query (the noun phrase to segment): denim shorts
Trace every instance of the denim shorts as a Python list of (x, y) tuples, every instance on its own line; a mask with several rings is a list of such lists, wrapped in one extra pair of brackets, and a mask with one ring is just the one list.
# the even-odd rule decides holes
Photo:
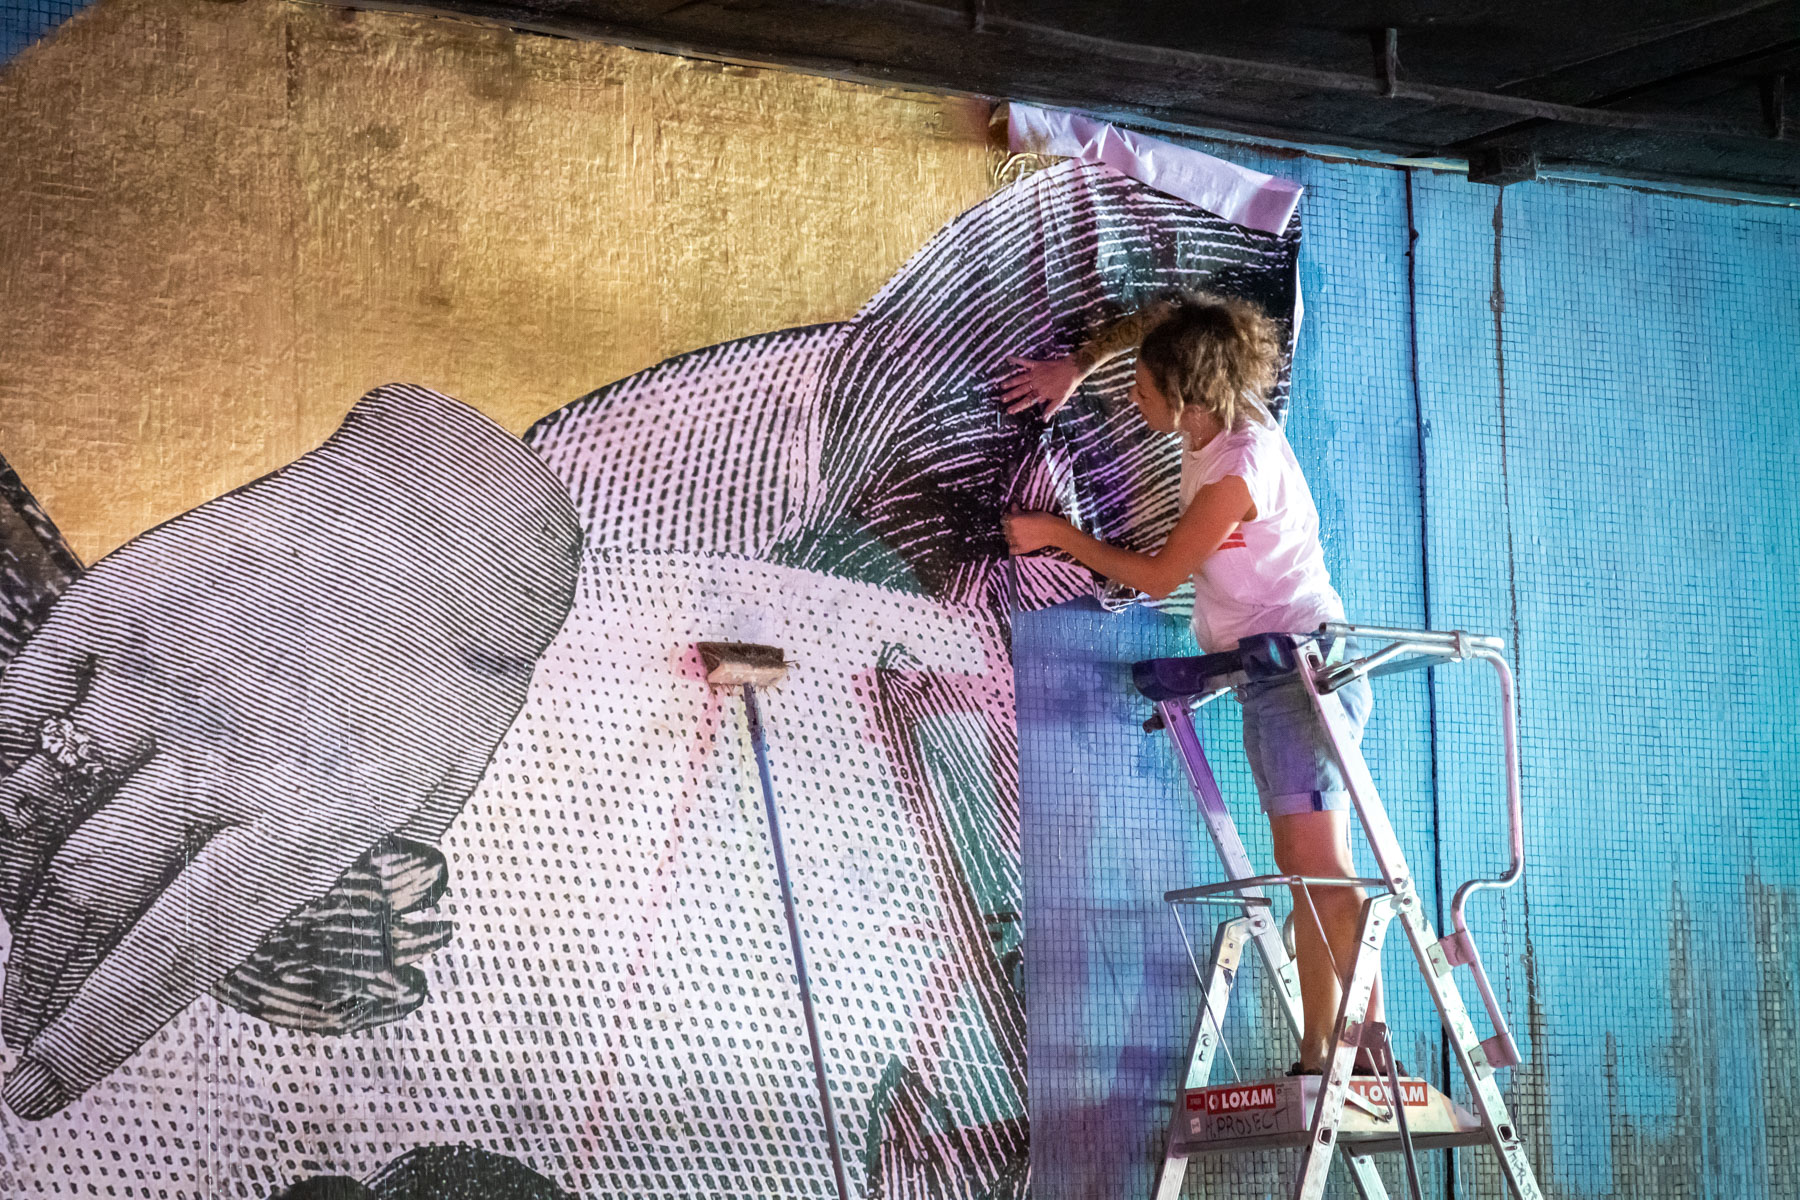
[[(1235, 693), (1243, 708), (1243, 740), (1263, 809), (1270, 817), (1349, 808), (1350, 802), (1346, 784), (1322, 726), (1301, 683), (1296, 678), (1243, 685)], [(1372, 706), (1372, 692), (1366, 679), (1357, 679), (1337, 690), (1358, 745)]]

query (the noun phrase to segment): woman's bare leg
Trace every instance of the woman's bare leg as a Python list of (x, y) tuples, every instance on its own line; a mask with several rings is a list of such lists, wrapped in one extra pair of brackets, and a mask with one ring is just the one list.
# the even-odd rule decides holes
[[(1341, 1001), (1343, 982), (1347, 982), (1358, 943), (1363, 894), (1360, 888), (1311, 888), (1311, 909), (1299, 888), (1294, 888), (1296, 955), (1304, 1019), (1300, 1063), (1307, 1070), (1322, 1069)], [(1346, 809), (1270, 817), (1277, 868), (1287, 874), (1345, 877), (1356, 874), (1348, 840), (1350, 814)], [(1368, 1020), (1385, 1020), (1379, 979), (1371, 998)]]

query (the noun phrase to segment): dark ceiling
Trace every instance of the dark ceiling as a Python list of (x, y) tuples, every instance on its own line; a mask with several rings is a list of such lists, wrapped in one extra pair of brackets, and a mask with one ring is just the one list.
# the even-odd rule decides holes
[(354, 5), (475, 17), (533, 31), (740, 61), (785, 65), (844, 77), (1073, 107), (1180, 128), (1232, 130), (1289, 141), (1469, 160), (1474, 175), (1503, 183), (1540, 167), (1800, 194), (1800, 27), (1800, 0), (1394, 0), (1386, 3), (1319, 0), (514, 0), (352, 0)]

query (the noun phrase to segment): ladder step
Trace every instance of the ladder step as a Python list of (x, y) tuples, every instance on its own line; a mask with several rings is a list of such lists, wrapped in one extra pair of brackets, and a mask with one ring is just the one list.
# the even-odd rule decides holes
[[(1172, 1127), (1171, 1152), (1189, 1155), (1235, 1152), (1305, 1145), (1322, 1078), (1317, 1074), (1184, 1090)], [(1416, 1147), (1429, 1149), (1485, 1142), (1480, 1119), (1422, 1079), (1402, 1077), (1400, 1081), (1409, 1131)], [(1358, 1076), (1352, 1080), (1338, 1135), (1339, 1142), (1367, 1152), (1399, 1149), (1398, 1128), (1388, 1107), (1390, 1087), (1385, 1079)]]
[[(1299, 1149), (1309, 1141), (1308, 1134), (1303, 1130), (1296, 1133), (1267, 1134), (1213, 1143), (1196, 1144), (1177, 1150), (1181, 1154), (1193, 1158), (1265, 1151)], [(1412, 1134), (1412, 1142), (1415, 1152), (1489, 1145), (1489, 1138), (1483, 1131), (1449, 1134)], [(1391, 1133), (1385, 1136), (1367, 1136), (1343, 1140), (1346, 1149), (1367, 1155), (1402, 1152), (1402, 1145), (1397, 1135)]]

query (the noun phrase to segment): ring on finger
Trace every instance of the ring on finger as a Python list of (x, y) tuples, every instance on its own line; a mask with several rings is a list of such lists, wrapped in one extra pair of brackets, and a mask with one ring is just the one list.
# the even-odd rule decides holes
[(104, 764), (94, 738), (65, 714), (45, 719), (40, 725), (39, 736), (40, 747), (46, 756), (66, 773), (85, 783), (95, 782), (104, 771)]

